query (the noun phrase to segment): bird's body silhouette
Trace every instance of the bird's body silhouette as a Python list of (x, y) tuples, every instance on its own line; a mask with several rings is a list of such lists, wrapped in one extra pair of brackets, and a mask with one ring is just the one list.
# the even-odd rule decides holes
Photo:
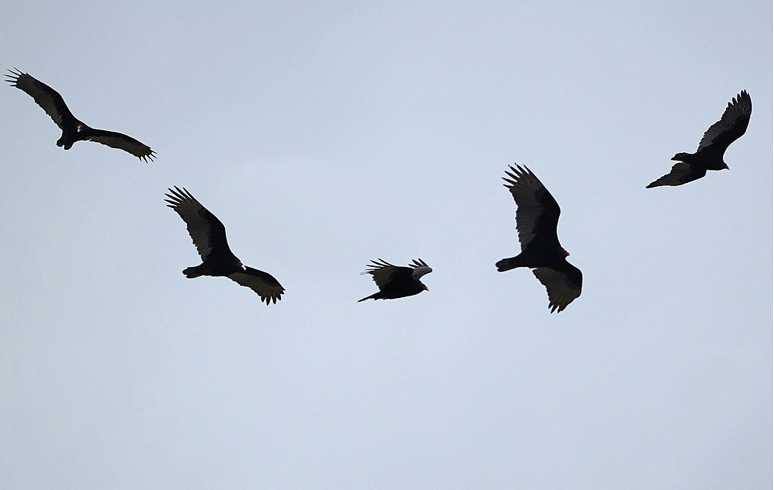
[(56, 144), (66, 150), (70, 149), (76, 141), (93, 141), (114, 148), (123, 150), (137, 157), (146, 162), (155, 158), (156, 154), (150, 147), (127, 135), (116, 132), (92, 128), (76, 118), (73, 115), (58, 92), (49, 86), (26, 73), (17, 70), (8, 72), (6, 81), (31, 96), (35, 101), (52, 119), (63, 132)]
[(671, 159), (679, 162), (673, 166), (670, 172), (645, 187), (650, 188), (661, 186), (679, 186), (693, 181), (705, 176), (708, 170), (721, 170), (729, 168), (724, 159), (725, 152), (729, 145), (744, 134), (748, 126), (752, 110), (751, 99), (747, 91), (743, 90), (729, 103), (720, 120), (713, 124), (704, 134), (695, 153), (678, 153)]
[(528, 168), (519, 166), (510, 166), (510, 171), (506, 171), (505, 184), (517, 205), (516, 219), (518, 236), (522, 251), (517, 256), (500, 260), (496, 264), (497, 270), (502, 272), (521, 267), (530, 268), (535, 276), (546, 288), (548, 295), (551, 312), (564, 310), (574, 299), (580, 296), (582, 287), (582, 272), (565, 260), (569, 254), (560, 244), (557, 234), (557, 226), (560, 213), (560, 208), (551, 194)]
[(416, 295), (430, 289), (419, 280), (424, 275), (433, 271), (422, 259), (416, 259), (408, 266), (396, 266), (381, 259), (374, 261), (373, 259), (362, 274), (370, 274), (380, 291), (357, 301), (361, 302), (369, 299), (393, 299)]
[(169, 189), (166, 201), (168, 206), (178, 213), (186, 224), (190, 236), (203, 262), (199, 266), (185, 268), (182, 273), (188, 278), (195, 278), (201, 276), (225, 276), (243, 286), (248, 287), (258, 294), (266, 304), (275, 303), (281, 299), (284, 289), (274, 277), (267, 273), (244, 265), (231, 251), (227, 242), (225, 228), (218, 218), (198, 202), (185, 188), (180, 188)]

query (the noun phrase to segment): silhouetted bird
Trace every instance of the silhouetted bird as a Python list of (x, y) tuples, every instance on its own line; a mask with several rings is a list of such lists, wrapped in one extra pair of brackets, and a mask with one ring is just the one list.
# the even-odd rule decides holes
[(368, 263), (368, 269), (360, 274), (370, 274), (380, 291), (357, 301), (361, 302), (369, 299), (393, 299), (415, 295), (430, 289), (419, 280), (424, 275), (433, 271), (422, 259), (416, 259), (408, 266), (395, 266), (381, 259)]
[(716, 170), (729, 169), (723, 159), (724, 154), (729, 145), (744, 134), (749, 122), (752, 110), (751, 98), (747, 92), (743, 90), (729, 103), (720, 120), (712, 125), (704, 134), (695, 153), (679, 153), (670, 159), (681, 162), (674, 165), (669, 173), (646, 186), (646, 189), (661, 186), (678, 186), (698, 179), (706, 175), (707, 170)]
[(9, 70), (6, 81), (31, 96), (35, 101), (53, 120), (62, 131), (62, 135), (56, 144), (66, 150), (70, 149), (75, 142), (87, 140), (97, 142), (115, 148), (124, 150), (146, 162), (155, 158), (156, 154), (150, 147), (131, 137), (121, 133), (92, 128), (74, 117), (68, 108), (60, 94), (49, 86), (39, 81), (28, 74), (17, 71)]
[(187, 229), (204, 263), (197, 266), (187, 268), (182, 271), (188, 279), (204, 275), (211, 276), (225, 276), (243, 286), (248, 287), (258, 294), (267, 305), (271, 302), (275, 303), (281, 299), (284, 289), (276, 279), (268, 273), (245, 266), (231, 251), (227, 242), (225, 228), (221, 221), (198, 202), (185, 188), (170, 189), (166, 201), (168, 206), (178, 213), (187, 225)]
[(510, 167), (510, 172), (506, 171), (505, 185), (509, 190), (517, 205), (516, 221), (519, 240), (522, 251), (518, 256), (501, 260), (496, 263), (498, 271), (503, 272), (519, 267), (528, 267), (547, 290), (551, 312), (564, 310), (574, 299), (580, 296), (582, 285), (582, 272), (565, 260), (569, 254), (559, 243), (557, 235), (557, 227), (560, 211), (558, 204), (549, 192), (531, 171), (526, 167)]

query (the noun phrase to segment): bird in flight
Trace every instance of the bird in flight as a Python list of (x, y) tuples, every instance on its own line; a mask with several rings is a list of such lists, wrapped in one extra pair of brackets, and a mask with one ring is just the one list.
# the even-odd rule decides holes
[(198, 202), (185, 188), (174, 187), (166, 196), (167, 206), (173, 209), (185, 222), (190, 236), (203, 262), (199, 266), (185, 268), (182, 272), (188, 278), (203, 276), (225, 276), (241, 285), (252, 289), (266, 304), (275, 303), (281, 299), (284, 289), (274, 277), (267, 273), (244, 265), (231, 251), (227, 242), (225, 228), (219, 219)]
[(370, 274), (380, 291), (357, 301), (361, 302), (369, 299), (393, 299), (415, 295), (430, 289), (419, 280), (424, 275), (433, 271), (422, 259), (414, 259), (409, 266), (396, 266), (381, 259), (371, 261), (362, 274)]
[(582, 272), (565, 260), (569, 253), (560, 245), (557, 235), (557, 228), (560, 211), (559, 205), (550, 193), (532, 172), (527, 167), (511, 166), (503, 179), (517, 205), (516, 225), (522, 253), (514, 257), (502, 259), (496, 263), (497, 270), (502, 272), (521, 267), (530, 268), (535, 276), (547, 289), (550, 310), (561, 312), (575, 299), (580, 296), (582, 285)]
[(56, 144), (66, 150), (70, 149), (76, 141), (94, 141), (114, 148), (123, 150), (137, 157), (146, 162), (151, 161), (156, 157), (156, 153), (148, 146), (129, 136), (121, 133), (92, 128), (73, 116), (59, 93), (51, 87), (29, 75), (15, 69), (8, 72), (6, 81), (31, 96), (35, 101), (52, 119), (62, 131), (62, 135)]
[(670, 172), (645, 187), (650, 188), (661, 186), (676, 186), (685, 184), (704, 177), (708, 170), (720, 170), (730, 168), (724, 161), (724, 154), (729, 145), (739, 138), (746, 132), (752, 112), (752, 104), (751, 99), (747, 91), (743, 90), (729, 103), (720, 120), (713, 124), (704, 134), (695, 153), (678, 153), (670, 159), (679, 162), (674, 164)]

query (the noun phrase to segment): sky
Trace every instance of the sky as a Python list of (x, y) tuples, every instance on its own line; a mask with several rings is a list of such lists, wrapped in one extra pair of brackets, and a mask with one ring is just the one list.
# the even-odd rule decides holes
[[(7, 85), (1, 91), (0, 288), (0, 487), (18, 489), (471, 489), (772, 488), (772, 5), (770, 1), (395, 2), (46, 2), (32, 0), (6, 5), (0, 24), (3, 69), (18, 68), (58, 90), (75, 116), (94, 127), (124, 132), (151, 146), (159, 155), (151, 164), (97, 143), (77, 142), (69, 152), (55, 146), (61, 132), (28, 95)], [(561, 205), (558, 238), (584, 276), (583, 294), (559, 314), (550, 314), (545, 289), (526, 268), (498, 274), (494, 262), (518, 254), (514, 201), (500, 180), (511, 163), (529, 166)], [(180, 217), (164, 205), (164, 194), (169, 186), (185, 187), (226, 225), (230, 247), (245, 264), (273, 274), (287, 290), (280, 303), (266, 307), (252, 291), (224, 278), (186, 279), (180, 271), (201, 262)], [(753, 97), (749, 130), (724, 155), (730, 168), (681, 187), (644, 188), (670, 169), (675, 152), (694, 152), (703, 133), (743, 88)], [(376, 257), (401, 265), (421, 257), (434, 271), (422, 279), (431, 291), (402, 300), (357, 302), (377, 289), (363, 270)]]

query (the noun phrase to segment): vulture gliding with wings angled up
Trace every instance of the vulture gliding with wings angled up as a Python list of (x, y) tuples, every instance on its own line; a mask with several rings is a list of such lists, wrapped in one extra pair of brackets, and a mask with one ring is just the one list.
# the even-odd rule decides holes
[(744, 134), (748, 126), (752, 110), (751, 99), (747, 91), (743, 90), (729, 103), (720, 120), (712, 125), (705, 133), (699, 144), (697, 151), (692, 154), (683, 152), (676, 155), (671, 159), (680, 162), (673, 166), (670, 172), (645, 187), (650, 188), (661, 186), (678, 186), (696, 180), (705, 176), (708, 170), (716, 170), (729, 169), (724, 160), (724, 154), (729, 145)]
[(219, 219), (198, 202), (185, 188), (181, 189), (174, 187), (166, 197), (167, 206), (177, 212), (186, 224), (190, 236), (203, 262), (198, 266), (186, 268), (183, 272), (188, 279), (204, 275), (211, 276), (225, 276), (243, 286), (248, 287), (260, 296), (261, 300), (267, 304), (275, 303), (281, 299), (284, 289), (274, 277), (267, 273), (244, 265), (231, 251), (227, 242), (225, 228)]
[(31, 96), (35, 101), (53, 120), (62, 131), (62, 135), (56, 144), (66, 150), (70, 149), (76, 141), (94, 141), (114, 148), (123, 150), (137, 157), (146, 162), (155, 158), (156, 154), (150, 147), (127, 135), (115, 132), (92, 128), (74, 117), (68, 108), (60, 94), (49, 86), (39, 81), (26, 73), (11, 70), (7, 75), (6, 81)]
[(507, 177), (503, 178), (518, 207), (516, 217), (518, 235), (522, 251), (518, 256), (502, 259), (495, 264), (499, 272), (503, 272), (519, 267), (528, 267), (547, 290), (551, 312), (564, 310), (574, 299), (580, 296), (582, 284), (582, 272), (565, 260), (569, 254), (559, 243), (557, 235), (557, 227), (560, 211), (558, 204), (546, 188), (528, 168), (519, 166), (510, 166), (510, 172), (506, 171)]
[(424, 275), (433, 271), (422, 259), (416, 259), (408, 266), (395, 266), (381, 259), (369, 263), (367, 270), (360, 274), (370, 274), (380, 291), (357, 301), (361, 302), (369, 299), (393, 299), (415, 295), (430, 289), (419, 280)]

